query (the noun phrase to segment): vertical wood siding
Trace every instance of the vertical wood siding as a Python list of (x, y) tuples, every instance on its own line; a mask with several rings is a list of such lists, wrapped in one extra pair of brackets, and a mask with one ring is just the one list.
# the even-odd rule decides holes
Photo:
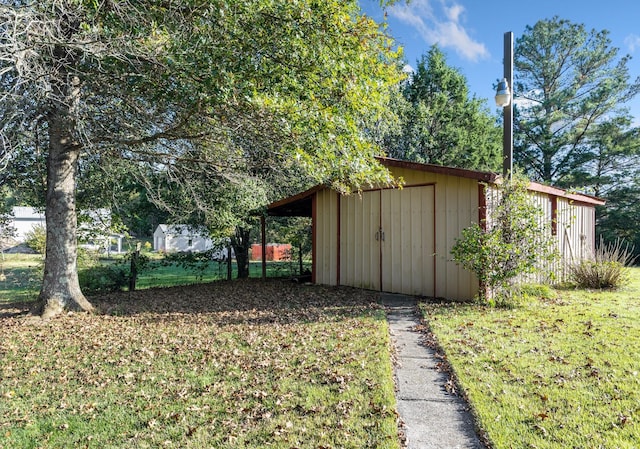
[(382, 290), (387, 291), (414, 295), (435, 296), (435, 256), (434, 199), (435, 185), (416, 187), (407, 187), (401, 190), (383, 190), (381, 211), (382, 215), (382, 237), (380, 241), (382, 262)]
[(343, 285), (376, 290), (380, 290), (380, 248), (378, 243), (381, 237), (380, 232), (380, 207), (381, 193), (379, 189), (342, 197), (340, 203), (340, 280)]
[[(538, 224), (541, 231), (551, 235), (554, 248), (559, 257), (554, 263), (541, 262), (540, 272), (522, 279), (523, 282), (554, 283), (564, 281), (566, 277), (567, 265), (575, 261), (590, 257), (595, 246), (595, 208), (590, 205), (575, 203), (569, 199), (540, 192), (529, 192), (530, 199), (542, 212)], [(487, 221), (491, 224), (491, 218), (499, 199), (498, 191), (495, 186), (487, 188)]]
[(567, 265), (580, 260), (589, 258), (593, 255), (593, 251), (595, 247), (595, 208), (585, 205), (573, 203), (563, 198), (558, 198), (557, 203), (557, 240), (558, 250), (561, 256), (555, 270), (559, 281), (565, 280)]
[(435, 249), (435, 292), (434, 296), (456, 301), (471, 300), (478, 291), (478, 282), (475, 275), (456, 264), (452, 259), (450, 251), (456, 241), (461, 235), (462, 230), (472, 223), (478, 223), (480, 215), (478, 193), (479, 186), (477, 180), (400, 168), (392, 169), (394, 176), (402, 176), (407, 186), (419, 184), (433, 183), (435, 191)]
[[(401, 168), (392, 168), (393, 175), (405, 179), (405, 188), (398, 190), (377, 190), (341, 197), (339, 202), (334, 198), (327, 200), (328, 191), (318, 192), (317, 236), (319, 241), (317, 258), (318, 268), (316, 278), (318, 283), (336, 285), (338, 277), (336, 273), (339, 266), (339, 284), (363, 288), (446, 298), (452, 300), (470, 300), (477, 293), (478, 283), (474, 275), (458, 266), (451, 258), (450, 251), (463, 229), (479, 219), (478, 183), (474, 180)], [(333, 251), (338, 244), (338, 231), (340, 245), (339, 264)], [(340, 216), (340, 229), (333, 228)], [(381, 246), (381, 224), (385, 240)], [(324, 242), (325, 237), (333, 242), (327, 246)]]
[(316, 201), (316, 228), (315, 232), (316, 236), (316, 252), (315, 259), (316, 263), (315, 278), (316, 283), (320, 284), (333, 285), (337, 285), (337, 272), (338, 250), (337, 246), (338, 226), (338, 217), (337, 213), (338, 197), (337, 193), (328, 189), (317, 192)]
[[(391, 172), (405, 181), (404, 189), (385, 189), (368, 191), (338, 198), (338, 194), (328, 189), (316, 193), (316, 283), (334, 285), (339, 284), (362, 288), (444, 298), (456, 301), (470, 300), (477, 294), (479, 286), (475, 275), (456, 264), (451, 258), (451, 249), (464, 228), (479, 222), (481, 213), (490, 222), (498, 197), (497, 189), (488, 186), (484, 188), (474, 179), (392, 166)], [(565, 198), (538, 192), (531, 192), (531, 199), (545, 212), (540, 224), (552, 233), (562, 260), (551, 268), (561, 280), (568, 260), (589, 256), (594, 246), (595, 212), (593, 206), (574, 204)], [(547, 278), (539, 277), (531, 281), (544, 282)], [(479, 193), (485, 191), (484, 203)], [(550, 226), (555, 217), (556, 225)]]

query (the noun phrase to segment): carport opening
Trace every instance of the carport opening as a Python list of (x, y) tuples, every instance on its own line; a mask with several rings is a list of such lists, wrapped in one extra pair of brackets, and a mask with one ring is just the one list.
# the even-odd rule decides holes
[(263, 256), (267, 254), (267, 234), (266, 217), (302, 217), (311, 219), (310, 227), (311, 255), (312, 260), (311, 265), (311, 273), (303, 276), (301, 253), (298, 254), (298, 262), (300, 265), (300, 276), (297, 278), (302, 281), (310, 281), (315, 283), (315, 223), (313, 209), (314, 211), (315, 193), (324, 186), (318, 186), (299, 194), (271, 204), (267, 207), (266, 214), (261, 216), (261, 250), (263, 255), (262, 260), (262, 278), (266, 280), (267, 270), (267, 258)]

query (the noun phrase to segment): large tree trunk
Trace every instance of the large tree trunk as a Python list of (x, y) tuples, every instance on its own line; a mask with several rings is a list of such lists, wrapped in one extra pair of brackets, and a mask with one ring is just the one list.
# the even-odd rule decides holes
[[(90, 311), (94, 308), (87, 300), (80, 289), (77, 270), (77, 221), (75, 195), (75, 188), (77, 165), (82, 146), (74, 138), (75, 123), (69, 105), (74, 103), (60, 102), (49, 113), (47, 119), (49, 141), (47, 163), (46, 222), (46, 251), (43, 281), (38, 302), (31, 311), (47, 319), (64, 311)], [(75, 78), (58, 93), (71, 100), (78, 96), (79, 81)]]
[(245, 279), (249, 277), (249, 260), (250, 238), (250, 230), (243, 228), (237, 228), (234, 236), (232, 239), (232, 245), (234, 249), (238, 271), (237, 276), (238, 279)]

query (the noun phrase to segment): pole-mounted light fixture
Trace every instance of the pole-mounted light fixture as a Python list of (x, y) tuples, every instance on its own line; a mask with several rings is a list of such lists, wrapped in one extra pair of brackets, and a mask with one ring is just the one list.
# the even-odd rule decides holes
[(509, 105), (511, 100), (511, 94), (508, 81), (504, 77), (498, 84), (498, 85), (495, 97), (496, 106), (501, 107), (505, 107)]
[(497, 106), (503, 108), (503, 176), (510, 179), (513, 169), (513, 101), (512, 97), (513, 83), (513, 32), (508, 32), (504, 34), (504, 59), (503, 63), (504, 69), (504, 77), (498, 84), (495, 99)]

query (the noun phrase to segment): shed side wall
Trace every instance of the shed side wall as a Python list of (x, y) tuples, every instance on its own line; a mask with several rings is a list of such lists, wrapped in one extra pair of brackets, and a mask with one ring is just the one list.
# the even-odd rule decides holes
[(316, 265), (315, 269), (316, 283), (327, 285), (337, 285), (337, 275), (338, 251), (337, 247), (338, 225), (338, 193), (327, 189), (317, 191), (316, 198), (316, 254), (315, 259)]
[(563, 198), (558, 198), (557, 203), (558, 210), (557, 215), (557, 245), (561, 256), (556, 271), (559, 281), (565, 280), (566, 270), (566, 266), (570, 263), (588, 258), (592, 256), (595, 245), (595, 207), (582, 204), (577, 204)]
[[(555, 196), (547, 193), (537, 192), (529, 192), (531, 200), (543, 213), (539, 221), (540, 229), (552, 235), (552, 241), (559, 258), (550, 265), (542, 260), (542, 270), (522, 280), (526, 282), (547, 283), (560, 282), (566, 280), (566, 271), (568, 263), (590, 257), (595, 247), (595, 208), (591, 205), (576, 203), (569, 199)], [(487, 189), (488, 214), (489, 223), (499, 199), (498, 190), (494, 186)]]

